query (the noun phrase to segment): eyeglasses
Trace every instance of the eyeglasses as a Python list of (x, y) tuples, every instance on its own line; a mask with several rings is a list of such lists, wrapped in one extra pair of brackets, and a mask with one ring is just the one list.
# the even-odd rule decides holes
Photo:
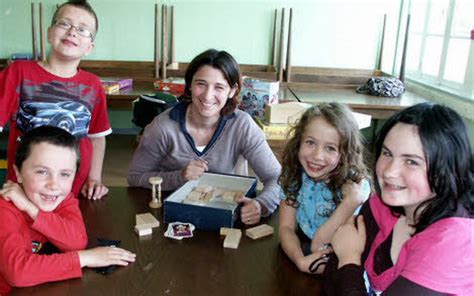
[(72, 28), (74, 28), (79, 35), (83, 37), (90, 37), (92, 41), (93, 40), (94, 40), (93, 34), (88, 28), (80, 26), (75, 26), (67, 21), (66, 20), (62, 20), (58, 19), (60, 20), (55, 20), (54, 24), (55, 26), (65, 30), (68, 31)]

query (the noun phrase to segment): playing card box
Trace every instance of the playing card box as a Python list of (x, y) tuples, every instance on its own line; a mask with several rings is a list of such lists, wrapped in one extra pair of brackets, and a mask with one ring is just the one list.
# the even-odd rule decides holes
[(100, 78), (102, 85), (106, 85), (117, 84), (119, 85), (119, 89), (124, 89), (131, 88), (133, 85), (133, 79), (131, 78), (126, 78), (108, 77), (102, 77)]
[(224, 188), (230, 191), (241, 192), (247, 197), (252, 198), (256, 196), (256, 187), (257, 183), (256, 178), (244, 176), (209, 173), (204, 173), (199, 179), (187, 182), (164, 200), (164, 223), (170, 223), (178, 221), (191, 223), (198, 229), (214, 230), (219, 231), (221, 227), (233, 228), (234, 224), (239, 218), (240, 212), (240, 208), (238, 204), (224, 201), (217, 198), (206, 203), (183, 203), (190, 192), (200, 186), (210, 186)]
[(118, 83), (103, 83), (102, 85), (104, 90), (106, 94), (112, 94), (119, 93), (120, 89), (120, 87)]

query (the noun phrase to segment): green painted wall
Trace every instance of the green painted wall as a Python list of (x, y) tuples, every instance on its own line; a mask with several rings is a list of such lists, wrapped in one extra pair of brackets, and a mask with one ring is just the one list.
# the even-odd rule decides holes
[[(292, 0), (283, 1), (267, 0), (243, 1), (229, 0), (179, 0), (171, 1), (135, 0), (89, 0), (99, 16), (99, 30), (95, 51), (85, 59), (100, 60), (124, 60), (153, 61), (154, 35), (154, 10), (155, 3), (175, 6), (176, 60), (182, 62), (188, 62), (199, 52), (212, 47), (229, 51), (242, 64), (270, 64), (271, 57), (274, 9), (293, 7), (292, 65), (307, 66), (371, 69), (375, 67), (383, 14), (387, 13), (387, 24), (383, 66), (384, 71), (391, 73), (395, 51), (399, 12), (401, 0), (314, 0), (310, 1)], [(0, 59), (9, 58), (13, 52), (32, 52), (31, 16), (31, 2), (39, 3), (39, 0), (0, 0)], [(471, 130), (471, 142), (474, 137), (473, 102), (458, 102), (452, 99), (441, 98), (436, 101), (447, 103), (466, 117)], [(127, 111), (110, 111), (110, 117), (113, 127), (122, 130), (132, 129), (131, 113)], [(48, 25), (57, 4), (64, 1), (50, 0), (43, 0), (45, 23)]]
[[(153, 60), (154, 37), (154, 3), (171, 5), (175, 6), (176, 57), (177, 61), (188, 62), (198, 53), (210, 47), (228, 50), (240, 63), (251, 64), (270, 64), (271, 57), (274, 9), (293, 7), (293, 17), (292, 65), (373, 69), (377, 58), (377, 49), (380, 38), (382, 18), (384, 13), (388, 13), (386, 39), (384, 55), (384, 70), (390, 72), (392, 67), (399, 13), (400, 0), (345, 0), (281, 1), (268, 0), (248, 1), (209, 1), (187, 0), (164, 1), (142, 0), (89, 0), (99, 16), (100, 27), (95, 51), (86, 59), (109, 60), (126, 60), (149, 61)], [(0, 0), (0, 58), (8, 58), (14, 52), (32, 52), (31, 18), (30, 2), (40, 3), (38, 0)], [(45, 23), (49, 24), (57, 3), (63, 2), (55, 0), (43, 0)], [(285, 25), (288, 27), (288, 11)]]

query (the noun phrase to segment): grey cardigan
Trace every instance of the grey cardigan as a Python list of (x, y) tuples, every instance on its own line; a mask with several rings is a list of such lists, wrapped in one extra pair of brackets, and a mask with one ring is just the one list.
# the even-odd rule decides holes
[(186, 130), (185, 119), (187, 104), (181, 103), (156, 117), (145, 129), (139, 145), (134, 154), (128, 173), (128, 182), (130, 186), (150, 187), (148, 180), (150, 176), (159, 176), (163, 177), (162, 190), (175, 190), (185, 183), (180, 171), (192, 160), (201, 159), (208, 161), (208, 167), (210, 172), (234, 174), (235, 165), (240, 154), (246, 159), (264, 186), (263, 190), (257, 198), (261, 205), (267, 209), (266, 214), (271, 214), (277, 207), (279, 203), (279, 188), (277, 181), (281, 170), (281, 166), (274, 155), (265, 139), (264, 134), (247, 113), (236, 109), (232, 115), (222, 117), (210, 142), (202, 152), (198, 151), (191, 136)]

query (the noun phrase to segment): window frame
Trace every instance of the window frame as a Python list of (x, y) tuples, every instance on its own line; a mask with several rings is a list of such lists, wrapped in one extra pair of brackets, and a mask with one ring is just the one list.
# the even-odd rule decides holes
[[(418, 36), (421, 40), (419, 51), (419, 59), (417, 62), (416, 70), (406, 68), (406, 78), (410, 80), (436, 88), (459, 96), (470, 100), (474, 100), (474, 80), (472, 76), (474, 71), (469, 69), (469, 64), (474, 62), (474, 46), (472, 42), (474, 42), (470, 36), (452, 35), (451, 31), (453, 24), (456, 5), (456, 0), (448, 0), (448, 10), (446, 16), (446, 20), (443, 34), (437, 33), (429, 33), (428, 28), (430, 17), (432, 3), (437, 0), (427, 0), (424, 10), (424, 18), (422, 32), (415, 32), (410, 28), (408, 39), (408, 44), (413, 36)], [(463, 83), (448, 80), (444, 78), (450, 41), (455, 39), (470, 40), (471, 44), (468, 54), (467, 61)], [(423, 72), (423, 58), (426, 48), (426, 41), (428, 37), (442, 37), (442, 47), (439, 64), (438, 72), (436, 76), (429, 74)], [(407, 14), (412, 12), (412, 2), (418, 0), (409, 0)]]

